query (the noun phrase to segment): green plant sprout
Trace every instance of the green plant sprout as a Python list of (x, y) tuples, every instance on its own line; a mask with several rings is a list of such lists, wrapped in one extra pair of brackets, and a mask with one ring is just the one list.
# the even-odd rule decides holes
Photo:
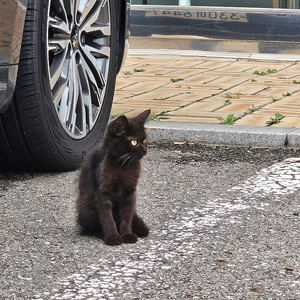
[(164, 114), (168, 112), (169, 111), (163, 111), (157, 114), (150, 115), (148, 118), (149, 121), (159, 121), (159, 116), (163, 116)]
[(295, 84), (300, 84), (300, 81), (293, 80), (292, 83)]
[(258, 110), (259, 110), (260, 107), (259, 106), (257, 107), (254, 106), (254, 104), (252, 104), (252, 108), (248, 108), (246, 112), (246, 114), (251, 114)]
[(171, 78), (170, 81), (174, 83), (177, 82), (182, 81), (185, 79), (179, 78)]
[(120, 114), (114, 114), (116, 115), (112, 115), (111, 114), (110, 119), (114, 119), (122, 115)]
[(277, 69), (268, 69), (268, 70), (264, 72), (265, 71), (260, 72), (258, 71), (254, 71), (253, 74), (262, 76), (268, 74), (274, 73), (277, 72)]
[(234, 114), (229, 114), (226, 119), (221, 117), (217, 118), (220, 122), (220, 124), (229, 125), (233, 125), (234, 122), (239, 119), (239, 117), (235, 117)]
[(283, 92), (282, 96), (285, 97), (290, 96), (292, 95), (288, 92), (287, 92), (284, 94)]
[(231, 100), (225, 100), (224, 106), (227, 106), (233, 104), (229, 101)]
[(282, 99), (280, 98), (276, 98), (272, 96), (271, 95), (273, 102), (277, 102), (278, 101)]
[(225, 97), (230, 99), (234, 98), (236, 99), (241, 98), (239, 97), (243, 94), (240, 92), (234, 92), (236, 93), (227, 92), (225, 95)]
[(131, 75), (133, 74), (129, 71), (124, 72), (124, 73), (127, 77), (127, 75)]
[(141, 68), (141, 69), (134, 68), (134, 72), (145, 72), (145, 69)]
[(159, 120), (157, 115), (150, 115), (148, 118), (149, 121), (158, 121)]
[(254, 70), (253, 74), (262, 76), (266, 74), (266, 72), (261, 71), (263, 72), (255, 71)]
[(269, 125), (276, 124), (280, 123), (281, 119), (285, 117), (281, 114), (277, 113), (276, 113), (274, 118), (271, 117), (271, 118), (265, 123)]

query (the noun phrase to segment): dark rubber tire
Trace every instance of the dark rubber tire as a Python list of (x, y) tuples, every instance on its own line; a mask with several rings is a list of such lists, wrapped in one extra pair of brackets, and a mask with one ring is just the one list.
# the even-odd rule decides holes
[(0, 170), (54, 171), (66, 171), (75, 169), (79, 166), (83, 157), (103, 136), (109, 117), (115, 88), (117, 61), (117, 8), (115, 0), (109, 0), (111, 19), (110, 63), (104, 99), (100, 114), (92, 130), (83, 139), (74, 139), (68, 135), (62, 126), (55, 110), (46, 68), (47, 63), (45, 37), (47, 29), (45, 25), (47, 17), (48, 0), (29, 0), (23, 36), (16, 90), (12, 105), (0, 116)]

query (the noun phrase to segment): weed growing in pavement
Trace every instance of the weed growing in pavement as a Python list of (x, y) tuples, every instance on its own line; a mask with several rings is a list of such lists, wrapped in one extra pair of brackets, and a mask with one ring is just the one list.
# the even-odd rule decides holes
[(262, 76), (267, 74), (271, 74), (277, 72), (277, 69), (268, 69), (266, 72), (262, 71), (263, 72), (255, 71), (254, 70), (253, 74)]
[(225, 97), (230, 99), (235, 98), (236, 99), (241, 98), (239, 97), (243, 94), (241, 92), (231, 93), (232, 92), (227, 92), (225, 95)]
[(252, 105), (252, 108), (248, 108), (246, 112), (244, 113), (247, 114), (251, 114), (258, 110), (259, 110), (260, 106), (255, 107), (253, 103)]
[(228, 92), (225, 94), (226, 98), (233, 98), (232, 95), (232, 93), (230, 92)]
[[(140, 69), (134, 68), (134, 72), (145, 72), (145, 69), (140, 68), (142, 69)], [(128, 71), (124, 72), (124, 74), (130, 76), (128, 75), (132, 75), (132, 72)]]
[(250, 80), (253, 82), (257, 82), (258, 81), (254, 79)]
[(164, 114), (168, 112), (169, 111), (163, 111), (158, 114), (154, 114), (149, 116), (148, 119), (150, 121), (159, 121), (159, 117), (164, 115)]
[(255, 71), (254, 70), (253, 74), (262, 76), (266, 74), (266, 72), (261, 71), (263, 72)]
[(275, 98), (272, 96), (271, 95), (273, 102), (277, 102), (278, 101), (282, 99), (280, 98)]
[(281, 114), (277, 113), (276, 113), (274, 118), (271, 117), (271, 118), (265, 123), (269, 125), (276, 124), (280, 123), (281, 119), (285, 117)]
[(235, 117), (234, 114), (229, 114), (226, 119), (221, 117), (217, 118), (220, 122), (220, 124), (229, 125), (233, 125), (234, 122), (239, 119), (239, 117)]
[(290, 96), (292, 95), (288, 92), (287, 92), (284, 94), (283, 92), (282, 96), (285, 97)]
[(160, 98), (154, 98), (154, 100), (159, 100), (163, 101), (168, 99), (169, 98), (171, 97), (162, 97)]
[(185, 79), (179, 78), (171, 78), (170, 81), (174, 83), (177, 82), (182, 81)]
[(148, 117), (148, 121), (158, 121), (159, 120), (157, 115), (151, 115)]
[(116, 115), (112, 115), (111, 114), (110, 119), (114, 119), (122, 115), (120, 114), (114, 114)]
[(231, 100), (225, 100), (224, 106), (227, 106), (233, 104), (229, 101)]
[(293, 80), (292, 83), (295, 84), (300, 84), (300, 82), (299, 81)]

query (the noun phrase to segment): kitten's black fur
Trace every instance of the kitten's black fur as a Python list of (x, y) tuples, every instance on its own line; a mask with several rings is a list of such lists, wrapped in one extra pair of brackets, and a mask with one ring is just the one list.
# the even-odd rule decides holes
[(136, 189), (141, 168), (140, 160), (147, 152), (147, 139), (144, 127), (145, 122), (151, 111), (147, 110), (132, 118), (120, 116), (109, 124), (102, 142), (100, 146), (96, 147), (83, 161), (79, 182), (79, 196), (77, 202), (78, 222), (81, 228), (83, 234), (93, 235), (102, 238), (107, 245), (118, 245), (123, 243), (135, 243), (137, 240), (137, 236), (143, 237), (148, 235), (149, 229), (140, 217), (136, 214)]

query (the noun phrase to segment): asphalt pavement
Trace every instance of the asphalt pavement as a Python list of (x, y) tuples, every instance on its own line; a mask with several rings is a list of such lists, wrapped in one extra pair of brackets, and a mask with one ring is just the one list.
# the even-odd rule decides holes
[(133, 245), (125, 244), (115, 247), (106, 246), (100, 239), (80, 235), (75, 223), (75, 200), (77, 196), (78, 171), (54, 174), (22, 173), (0, 173), (0, 252), (1, 256), (0, 285), (0, 299), (10, 300), (39, 299), (223, 299), (300, 299), (299, 231), (300, 227), (299, 190), (300, 151), (280, 149), (273, 150), (239, 147), (209, 146), (184, 144), (151, 144), (147, 155), (143, 160), (143, 168), (138, 190), (138, 211), (150, 228), (150, 235)]

